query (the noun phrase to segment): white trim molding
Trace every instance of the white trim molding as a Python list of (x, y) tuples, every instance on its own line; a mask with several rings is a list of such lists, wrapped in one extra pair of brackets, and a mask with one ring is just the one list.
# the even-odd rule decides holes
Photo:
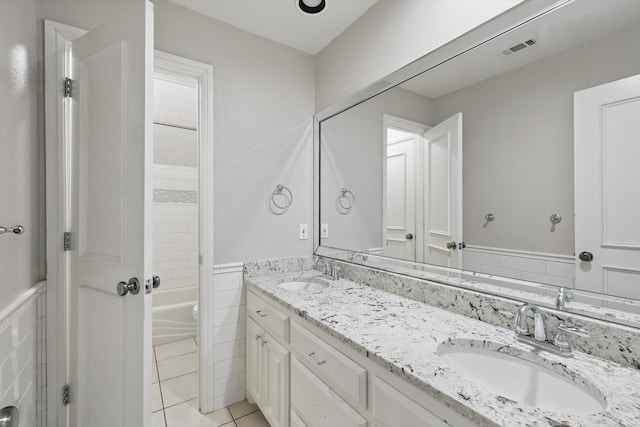
[(154, 58), (154, 70), (193, 78), (197, 81), (198, 99), (198, 158), (199, 186), (198, 190), (199, 210), (199, 254), (200, 258), (199, 287), (199, 319), (198, 323), (199, 351), (200, 410), (204, 413), (214, 412), (214, 364), (208, 360), (214, 349), (214, 334), (211, 326), (214, 308), (212, 286), (213, 282), (214, 237), (213, 206), (214, 197), (213, 190), (214, 173), (213, 142), (213, 66), (156, 50)]

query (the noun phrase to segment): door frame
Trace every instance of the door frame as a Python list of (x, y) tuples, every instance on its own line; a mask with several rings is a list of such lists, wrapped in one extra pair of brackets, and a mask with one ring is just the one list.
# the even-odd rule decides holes
[(199, 386), (200, 408), (204, 414), (214, 411), (214, 367), (212, 363), (207, 363), (207, 355), (213, 354), (214, 339), (213, 322), (213, 312), (207, 308), (213, 307), (213, 283), (214, 267), (213, 262), (214, 208), (213, 187), (214, 183), (213, 168), (214, 164), (213, 151), (213, 66), (156, 50), (154, 58), (154, 71), (166, 71), (194, 78), (198, 83), (198, 171), (199, 181), (198, 185), (199, 237), (199, 288), (198, 309)]
[[(69, 420), (69, 411), (61, 402), (61, 390), (69, 378), (69, 309), (68, 304), (69, 256), (64, 250), (64, 232), (69, 229), (69, 182), (66, 172), (69, 154), (65, 142), (69, 129), (65, 128), (64, 118), (69, 107), (63, 96), (63, 80), (70, 72), (69, 49), (73, 40), (86, 34), (86, 30), (52, 21), (44, 20), (44, 90), (45, 152), (46, 230), (47, 350), (47, 425), (66, 426)], [(213, 235), (214, 231), (213, 212), (213, 166), (213, 66), (162, 52), (155, 51), (154, 59), (156, 67), (194, 77), (198, 80), (199, 102), (198, 153), (199, 157), (199, 244), (200, 264), (199, 309), (200, 404), (202, 412), (213, 412), (213, 388), (214, 378), (213, 365), (208, 363), (205, 356), (213, 351), (213, 340), (212, 315), (207, 308), (213, 306)]]
[[(414, 148), (414, 206), (418, 206), (422, 207), (424, 203), (423, 179), (422, 178), (423, 169), (422, 160), (424, 157), (424, 133), (432, 127), (430, 126), (388, 114), (383, 114), (383, 134), (382, 138), (383, 144), (382, 164), (383, 176), (382, 190), (383, 210), (382, 216), (383, 232), (383, 247), (385, 247), (387, 238), (386, 231), (387, 216), (386, 201), (387, 155), (388, 144), (387, 137), (387, 129), (391, 128), (416, 135), (419, 142)], [(423, 239), (424, 225), (424, 213), (421, 208), (415, 212), (414, 220), (415, 260), (421, 262), (424, 258), (422, 246), (418, 244), (419, 239)]]

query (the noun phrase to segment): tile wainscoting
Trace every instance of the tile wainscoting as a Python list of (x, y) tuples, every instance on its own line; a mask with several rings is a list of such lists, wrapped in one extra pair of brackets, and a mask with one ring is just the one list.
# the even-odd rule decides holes
[(19, 427), (46, 426), (46, 309), (45, 282), (39, 282), (6, 307), (0, 313), (0, 408), (7, 406), (16, 406), (19, 411)]
[(245, 353), (246, 315), (245, 293), (243, 281), (243, 263), (234, 263), (214, 266), (213, 293), (213, 352), (208, 362), (214, 365), (214, 411), (241, 401), (245, 399)]

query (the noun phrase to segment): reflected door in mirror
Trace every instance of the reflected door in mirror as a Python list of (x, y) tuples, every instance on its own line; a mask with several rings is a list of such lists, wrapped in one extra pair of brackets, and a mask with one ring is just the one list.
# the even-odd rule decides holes
[(576, 288), (640, 300), (640, 193), (637, 186), (640, 181), (640, 170), (638, 163), (640, 156), (640, 74), (575, 93), (575, 142), (575, 231), (576, 253), (589, 252), (593, 254), (592, 260), (582, 256), (576, 263)]

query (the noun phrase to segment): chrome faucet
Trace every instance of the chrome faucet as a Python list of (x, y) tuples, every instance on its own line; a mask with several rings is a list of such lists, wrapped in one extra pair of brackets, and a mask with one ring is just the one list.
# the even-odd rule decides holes
[(323, 275), (324, 274), (329, 276), (333, 276), (333, 269), (331, 263), (325, 258), (320, 256), (316, 256), (314, 260), (313, 267), (315, 269), (317, 269), (317, 265), (321, 263), (323, 264), (323, 267), (321, 271)]
[[(537, 306), (525, 303), (519, 309), (515, 317), (516, 329), (516, 340), (526, 343), (536, 348), (544, 350), (563, 356), (572, 356), (572, 348), (567, 339), (567, 333), (586, 338), (590, 336), (589, 332), (581, 328), (568, 326), (562, 321), (558, 326), (558, 330), (553, 340), (547, 340), (542, 314)], [(534, 333), (532, 334), (527, 323), (527, 315), (530, 310), (534, 319)]]
[(572, 296), (571, 292), (566, 288), (562, 287), (561, 287), (556, 298), (556, 309), (564, 310), (566, 306), (567, 303), (571, 300)]
[[(523, 337), (532, 337), (537, 341), (543, 342), (546, 341), (546, 334), (544, 326), (544, 321), (541, 312), (537, 306), (530, 304), (525, 304), (520, 307), (515, 317), (516, 327), (516, 335), (518, 338)], [(534, 333), (531, 334), (527, 321), (527, 314), (530, 310), (534, 319)]]

